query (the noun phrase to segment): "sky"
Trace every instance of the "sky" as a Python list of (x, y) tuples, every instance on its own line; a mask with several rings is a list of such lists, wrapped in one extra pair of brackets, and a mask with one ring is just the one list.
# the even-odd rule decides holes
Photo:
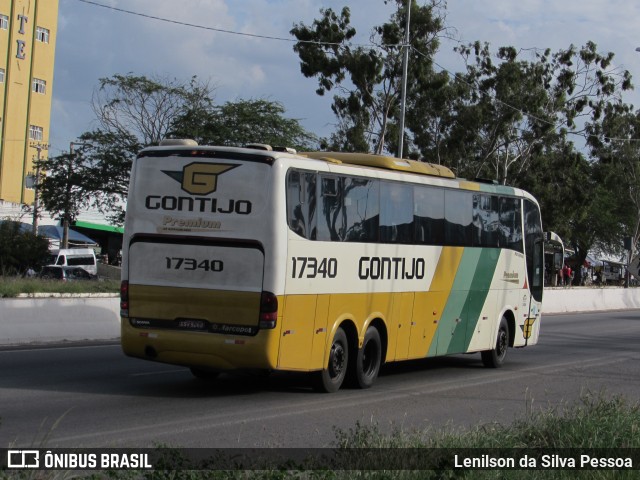
[[(298, 56), (293, 52), (294, 41), (277, 40), (213, 31), (219, 29), (248, 34), (293, 39), (289, 32), (295, 23), (311, 24), (323, 7), (339, 11), (347, 4), (351, 11), (351, 21), (358, 31), (356, 42), (368, 44), (372, 28), (387, 21), (393, 11), (393, 5), (385, 5), (384, 0), (90, 0), (95, 3), (174, 21), (205, 27), (199, 28), (161, 21), (102, 7), (79, 0), (59, 0), (59, 18), (54, 81), (49, 155), (54, 156), (69, 150), (69, 143), (83, 133), (97, 126), (91, 106), (91, 97), (101, 78), (127, 73), (188, 81), (193, 75), (215, 86), (215, 100), (220, 103), (242, 99), (266, 99), (283, 103), (287, 117), (298, 119), (305, 128), (319, 136), (328, 136), (333, 129), (334, 118), (330, 108), (331, 96), (319, 97), (315, 94), (317, 80), (305, 78), (300, 72)], [(447, 25), (455, 38), (443, 40), (435, 61), (440, 67), (454, 73), (463, 71), (463, 62), (453, 51), (454, 46), (479, 40), (490, 44), (492, 53), (502, 46), (513, 46), (518, 49), (549, 48), (553, 51), (593, 41), (601, 52), (614, 52), (614, 66), (629, 70), (638, 84), (637, 90), (625, 96), (624, 100), (640, 109), (640, 53), (634, 50), (640, 46), (640, 3), (632, 0), (449, 0), (445, 12)]]

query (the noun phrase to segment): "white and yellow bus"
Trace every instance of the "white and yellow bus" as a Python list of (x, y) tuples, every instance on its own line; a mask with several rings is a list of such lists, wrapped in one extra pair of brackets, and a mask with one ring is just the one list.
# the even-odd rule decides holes
[(373, 385), (382, 363), (479, 351), (485, 366), (499, 367), (509, 348), (536, 344), (539, 336), (544, 270), (544, 246), (539, 205), (529, 193), (510, 187), (455, 178), (450, 170), (440, 166), (382, 156), (351, 153), (300, 153), (258, 145), (242, 148), (199, 146), (192, 141), (175, 141), (141, 151), (132, 168), (125, 227), (121, 298), (123, 351), (130, 356), (189, 367), (197, 377), (212, 377), (223, 371), (249, 369), (311, 372), (320, 391), (337, 391), (346, 379), (362, 389)]

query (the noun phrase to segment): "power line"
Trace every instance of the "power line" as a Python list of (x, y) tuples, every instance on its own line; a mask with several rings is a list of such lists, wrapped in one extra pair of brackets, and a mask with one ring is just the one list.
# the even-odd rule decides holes
[(290, 42), (294, 42), (295, 40), (288, 38), (262, 35), (240, 32), (201, 25), (164, 18), (143, 13), (106, 5), (90, 0), (77, 0), (80, 2), (107, 9), (154, 20), (194, 28), (228, 34), (257, 38)]
[[(77, 0), (79, 2), (123, 13), (172, 24), (221, 33), (233, 35), (270, 40), (281, 41), (292, 43), (301, 43), (338, 46), (343, 46), (344, 42), (328, 42), (308, 40), (301, 40), (283, 37), (255, 34), (224, 29), (174, 20), (134, 11), (111, 6), (90, 0)], [(372, 44), (350, 44), (348, 45), (367, 47), (380, 48), (384, 47), (389, 48), (398, 47), (402, 45), (393, 45), (379, 46)]]

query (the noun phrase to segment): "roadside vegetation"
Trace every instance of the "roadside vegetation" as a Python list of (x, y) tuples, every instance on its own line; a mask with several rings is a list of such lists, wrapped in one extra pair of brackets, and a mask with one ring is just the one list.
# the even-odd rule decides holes
[(112, 293), (119, 293), (120, 283), (118, 280), (107, 279), (96, 281), (92, 280), (68, 282), (57, 280), (49, 280), (34, 278), (25, 278), (17, 276), (0, 276), (0, 298), (7, 298), (16, 297), (20, 294), (51, 293), (71, 294)]
[[(467, 430), (448, 429), (413, 432), (396, 431), (390, 434), (384, 432), (375, 424), (368, 426), (357, 423), (352, 429), (336, 431), (336, 442), (328, 451), (335, 452), (335, 458), (319, 470), (316, 458), (306, 461), (269, 462), (265, 470), (256, 471), (234, 470), (225, 471), (213, 469), (230, 463), (222, 464), (215, 458), (197, 464), (184, 457), (181, 450), (161, 447), (162, 460), (155, 463), (155, 471), (103, 471), (90, 474), (87, 478), (120, 480), (137, 479), (159, 480), (170, 479), (312, 479), (325, 480), (359, 478), (382, 479), (570, 479), (578, 478), (601, 479), (637, 478), (638, 458), (634, 459), (636, 470), (557, 468), (523, 469), (476, 469), (454, 468), (453, 452), (481, 453), (504, 458), (515, 452), (514, 457), (548, 454), (566, 458), (586, 453), (594, 455), (626, 457), (634, 454), (640, 446), (640, 403), (631, 403), (620, 396), (592, 395), (587, 393), (575, 404), (557, 406), (537, 411), (529, 403), (522, 418), (509, 425), (497, 424), (479, 425)], [(74, 472), (0, 472), (0, 479), (45, 478), (70, 478)], [(433, 466), (434, 470), (410, 470), (410, 465), (421, 464), (415, 459), (429, 456), (429, 461), (420, 465)], [(388, 463), (394, 470), (373, 470)], [(309, 449), (309, 456), (325, 451)]]

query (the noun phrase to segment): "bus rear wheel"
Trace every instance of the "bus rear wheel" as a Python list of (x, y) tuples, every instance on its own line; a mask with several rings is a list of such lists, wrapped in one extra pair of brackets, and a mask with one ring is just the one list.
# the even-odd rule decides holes
[(366, 330), (362, 348), (358, 350), (355, 374), (355, 380), (356, 386), (363, 389), (371, 387), (377, 378), (382, 362), (382, 346), (379, 331), (373, 326)]
[(499, 327), (496, 342), (495, 349), (483, 351), (481, 353), (482, 361), (485, 367), (492, 368), (497, 368), (502, 366), (506, 357), (509, 344), (509, 328), (508, 323), (505, 317), (502, 317)]
[(342, 328), (338, 328), (332, 342), (329, 354), (328, 365), (321, 372), (316, 372), (315, 387), (317, 391), (328, 393), (332, 393), (340, 389), (343, 383), (347, 372), (349, 360), (349, 352), (347, 336)]

